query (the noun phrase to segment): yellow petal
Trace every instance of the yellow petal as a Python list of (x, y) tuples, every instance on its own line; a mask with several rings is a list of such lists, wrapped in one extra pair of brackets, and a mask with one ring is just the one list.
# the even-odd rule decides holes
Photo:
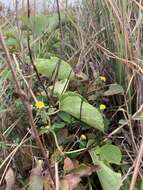
[(37, 101), (35, 104), (36, 108), (44, 108), (45, 106), (44, 102), (42, 101)]
[(101, 80), (105, 82), (106, 82), (106, 77), (105, 76), (101, 76), (99, 77), (100, 79)]
[(102, 110), (106, 109), (106, 105), (104, 104), (100, 104), (100, 107), (99, 105), (100, 110)]

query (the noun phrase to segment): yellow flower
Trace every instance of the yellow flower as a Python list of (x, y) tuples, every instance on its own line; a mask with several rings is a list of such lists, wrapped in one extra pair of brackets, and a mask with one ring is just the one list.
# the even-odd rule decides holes
[(140, 115), (141, 120), (143, 120), (143, 112), (141, 112)]
[(38, 109), (43, 108), (45, 107), (45, 105), (43, 101), (37, 101), (35, 104), (36, 108), (40, 108)]
[(80, 140), (83, 141), (87, 139), (85, 135), (83, 133), (80, 137)]
[(107, 77), (103, 76), (98, 77), (101, 79), (99, 80), (106, 82), (106, 78)]
[(99, 109), (102, 110), (106, 109), (106, 105), (104, 104), (100, 104)]

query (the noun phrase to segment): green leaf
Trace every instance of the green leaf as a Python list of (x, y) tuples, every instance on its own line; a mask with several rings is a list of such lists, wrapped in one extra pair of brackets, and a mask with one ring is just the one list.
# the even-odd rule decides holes
[(70, 114), (74, 117), (81, 120), (83, 122), (87, 124), (92, 127), (93, 127), (102, 131), (104, 131), (104, 125), (102, 116), (100, 112), (95, 107), (91, 105), (87, 102), (78, 94), (70, 92), (71, 93), (66, 93), (61, 97), (60, 102), (60, 110)]
[[(65, 92), (68, 86), (69, 82), (69, 80), (67, 79), (63, 79), (65, 80), (57, 81), (54, 86), (54, 91), (53, 92), (55, 96), (59, 96)], [(52, 90), (53, 88), (53, 86), (50, 86), (49, 89)]]
[(56, 122), (52, 125), (52, 129), (60, 129), (65, 127), (65, 123), (63, 122)]
[(0, 149), (3, 150), (7, 148), (6, 144), (4, 142), (0, 141)]
[(143, 190), (143, 180), (139, 179), (137, 179), (136, 184), (136, 190)]
[(40, 127), (40, 129), (38, 129), (39, 134), (41, 135), (49, 133), (49, 128), (47, 127)]
[(102, 186), (103, 190), (119, 190), (122, 184), (121, 175), (120, 173), (117, 173), (112, 170), (112, 169), (107, 166), (102, 162), (99, 163), (100, 168), (97, 172), (97, 174), (99, 178), (100, 182)]
[(39, 73), (51, 79), (51, 78), (57, 74), (58, 64), (60, 64), (59, 70), (58, 72), (58, 76), (57, 78), (62, 80), (65, 79), (73, 79), (74, 75), (74, 73), (72, 67), (68, 63), (63, 60), (59, 61), (61, 60), (57, 57), (52, 57), (49, 59), (36, 59), (36, 67)]
[(15, 38), (9, 37), (11, 38), (6, 39), (6, 45), (9, 46), (15, 46), (19, 45), (17, 40)]
[[(46, 15), (41, 15), (31, 16), (29, 20), (27, 17), (23, 16), (21, 17), (22, 25), (22, 29), (27, 29), (27, 28), (31, 30), (33, 34), (37, 34), (37, 35), (45, 31), (45, 28), (48, 32), (52, 32), (54, 31), (59, 27), (58, 14), (59, 13), (51, 13), (53, 14), (49, 14), (45, 16)], [(65, 14), (61, 12), (61, 22), (62, 24), (66, 23), (67, 19), (67, 17), (65, 17)]]
[(92, 148), (94, 149), (89, 150), (89, 153), (91, 157), (93, 162), (95, 165), (99, 165), (100, 170), (97, 170), (97, 174), (98, 176), (103, 189), (104, 190), (119, 190), (122, 184), (121, 178), (121, 174), (119, 173), (114, 172), (112, 169), (105, 165), (103, 161), (100, 161), (98, 156), (96, 154), (96, 148)]
[[(48, 27), (48, 31), (51, 32), (58, 28), (59, 26), (58, 13), (53, 13), (49, 16), (48, 20), (49, 18), (48, 23), (49, 21)], [(61, 13), (61, 21), (62, 25), (68, 21), (68, 18), (64, 16), (66, 15), (62, 12)]]
[(109, 163), (120, 164), (122, 157), (121, 151), (120, 150), (117, 146), (109, 144), (107, 144), (101, 147), (99, 152), (101, 160), (104, 160), (108, 162)]
[(124, 92), (124, 90), (122, 86), (118, 84), (110, 84), (109, 89), (106, 91), (104, 93), (105, 96), (109, 96), (119, 94), (123, 94)]
[(72, 119), (73, 120), (71, 115), (65, 112), (59, 112), (58, 115), (63, 121), (69, 124), (72, 123)]
[(140, 185), (140, 189), (138, 190), (143, 190), (143, 180), (142, 180)]

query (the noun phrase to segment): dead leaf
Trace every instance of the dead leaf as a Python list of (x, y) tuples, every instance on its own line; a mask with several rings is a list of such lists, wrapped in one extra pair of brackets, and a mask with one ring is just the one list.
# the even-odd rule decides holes
[(43, 186), (42, 171), (42, 163), (40, 159), (37, 163), (35, 168), (33, 169), (32, 169), (30, 177), (30, 190), (43, 190)]
[(9, 168), (5, 176), (6, 184), (6, 190), (12, 190), (15, 184), (15, 176), (13, 171), (12, 168)]
[(72, 173), (74, 175), (79, 175), (80, 177), (89, 176), (94, 172), (98, 170), (99, 168), (99, 166), (94, 166), (90, 165), (80, 164), (79, 166), (73, 169), (72, 169), (70, 173)]
[(66, 159), (65, 157), (64, 164), (64, 171), (67, 172), (71, 171), (74, 167), (73, 163), (71, 159), (67, 157)]
[(91, 175), (91, 174), (99, 169), (99, 166), (95, 166), (82, 164), (79, 165), (79, 164), (75, 166), (73, 162), (70, 158), (67, 157), (64, 161), (64, 171), (68, 172), (69, 173), (65, 175), (61, 181), (60, 179), (60, 189), (63, 190), (73, 190), (78, 187), (79, 184), (81, 180), (81, 177), (87, 176)]
[(80, 175), (69, 174), (67, 175), (62, 179), (64, 180), (60, 180), (60, 189), (63, 190), (73, 190), (77, 187), (81, 180), (82, 179), (78, 176)]
[(54, 184), (52, 180), (50, 175), (48, 173), (48, 175), (44, 177), (43, 186), (44, 186), (44, 190), (54, 190), (55, 188), (54, 189)]
[(60, 190), (69, 190), (69, 184), (68, 180), (63, 179), (61, 180), (60, 181)]

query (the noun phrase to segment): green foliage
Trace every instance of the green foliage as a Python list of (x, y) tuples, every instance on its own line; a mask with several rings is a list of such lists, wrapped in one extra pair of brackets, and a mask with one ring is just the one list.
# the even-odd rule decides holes
[(67, 89), (69, 82), (69, 80), (67, 79), (63, 79), (65, 80), (61, 80), (54, 83), (56, 84), (54, 86), (50, 86), (49, 88), (52, 92), (53, 89), (53, 93), (55, 96), (59, 96), (63, 94)]
[(108, 162), (109, 163), (119, 164), (120, 165), (122, 157), (121, 151), (120, 150), (117, 146), (109, 144), (105, 144), (107, 145), (103, 145), (100, 149), (99, 152), (101, 159), (102, 159)]
[(14, 38), (10, 37), (12, 38), (8, 38), (6, 41), (6, 45), (10, 47), (17, 46), (18, 45), (18, 41)]
[[(33, 32), (32, 33), (37, 35), (45, 31), (45, 29), (49, 32), (53, 32), (55, 30), (59, 27), (58, 14), (56, 13), (51, 13), (51, 15), (46, 15), (48, 16), (43, 15), (39, 15), (33, 16), (30, 17), (30, 20), (28, 20), (28, 18), (23, 16), (22, 18), (21, 16), (22, 24), (22, 29), (29, 29)], [(66, 21), (66, 18), (64, 14), (65, 13), (61, 13), (61, 21), (63, 25)]]
[[(131, 124), (131, 126), (125, 128), (125, 133), (132, 126), (136, 142), (138, 147), (138, 133), (140, 125), (135, 125), (143, 121), (143, 112), (141, 111), (142, 89), (141, 75), (142, 65), (142, 17), (141, 8), (133, 1), (125, 0), (117, 1), (95, 0), (91, 1), (87, 0), (83, 0), (83, 5), (77, 10), (77, 8), (59, 12), (61, 13), (62, 35), (59, 23), (58, 13), (48, 13), (48, 15), (42, 15), (30, 16), (29, 20), (26, 15), (20, 18), (19, 28), (14, 26), (16, 22), (8, 18), (8, 22), (2, 24), (6, 44), (12, 58), (12, 53), (15, 53), (21, 72), (23, 76), (29, 84), (33, 93), (34, 100), (43, 100), (45, 105), (43, 109), (37, 109), (33, 106), (33, 115), (35, 123), (44, 147), (48, 147), (49, 157), (52, 161), (53, 156), (57, 151), (56, 160), (60, 161), (60, 170), (62, 167), (63, 156), (69, 155), (77, 163), (81, 157), (86, 164), (91, 162), (86, 149), (88, 142), (93, 141), (93, 148), (89, 146), (88, 148), (93, 163), (99, 166), (95, 176), (89, 177), (88, 181), (84, 181), (83, 185), (76, 187), (78, 189), (94, 189), (100, 181), (103, 190), (116, 190), (123, 189), (128, 190), (131, 182), (131, 175), (121, 185), (121, 170), (124, 177), (131, 167), (130, 160), (126, 160), (126, 155), (122, 159), (122, 154), (118, 146), (113, 145), (121, 142), (122, 138), (115, 139), (119, 132), (124, 136), (121, 128)], [(2, 125), (0, 144), (2, 151), (6, 150), (2, 156), (13, 150), (13, 146), (17, 146), (22, 141), (23, 135), (27, 133), (27, 128), (33, 137), (33, 133), (29, 129), (30, 126), (27, 117), (27, 113), (11, 84), (11, 74), (9, 69), (0, 69), (0, 125)], [(33, 71), (29, 73), (30, 61), (27, 57), (29, 53), (27, 46), (27, 29), (29, 32), (30, 42), (33, 58), (36, 58), (35, 64), (44, 86), (47, 90), (48, 96), (43, 90)], [(38, 159), (41, 156), (35, 144), (35, 138), (31, 138), (29, 143), (29, 141), (20, 146), (19, 156), (24, 149), (30, 148), (33, 150), (27, 153), (30, 158), (37, 157), (37, 149), (38, 151)], [(44, 188), (40, 172), (37, 176), (32, 175), (34, 182), (30, 179), (31, 190), (40, 189)], [(29, 95), (25, 82), (16, 69), (16, 74), (22, 88)], [(129, 152), (133, 152), (130, 139), (126, 138), (126, 144)], [(136, 185), (137, 190), (143, 190), (143, 182), (139, 179)], [(0, 58), (0, 63), (8, 63), (2, 49), (2, 59)], [(86, 169), (86, 175), (88, 167), (84, 168), (82, 167), (74, 174), (79, 175)], [(105, 140), (108, 135), (115, 135), (110, 140), (111, 145)], [(31, 95), (29, 106), (34, 105), (33, 99)], [(59, 50), (61, 46), (61, 40), (63, 50), (62, 57)], [(16, 119), (22, 116), (22, 122)], [(122, 165), (128, 161), (126, 168)], [(2, 132), (8, 130), (6, 135)], [(13, 158), (14, 165), (17, 166), (14, 159)], [(6, 138), (7, 144), (3, 142)], [(75, 73), (79, 78), (75, 78)], [(125, 98), (128, 105), (124, 102)], [(14, 68), (17, 68), (14, 62)], [(17, 170), (20, 171), (19, 165)], [(135, 114), (132, 114), (132, 109)]]
[(98, 176), (103, 189), (104, 190), (119, 190), (122, 184), (121, 179), (121, 174), (119, 173), (114, 172), (112, 169), (107, 166), (102, 162), (99, 163), (100, 168), (98, 172), (97, 170), (97, 174)]
[(138, 185), (138, 190), (143, 190), (143, 180), (140, 180), (137, 185)]
[(20, 36), (16, 35), (18, 34), (18, 30), (17, 27), (15, 27), (9, 30), (5, 31), (4, 36), (5, 34), (6, 41), (5, 39), (6, 44), (8, 47), (9, 48), (13, 50), (18, 50), (20, 47), (20, 42), (18, 38)]
[(64, 122), (69, 124), (72, 123), (73, 119), (71, 115), (65, 112), (59, 112), (58, 115)]
[[(99, 152), (104, 151), (100, 154), (100, 158), (97, 154), (96, 148), (94, 148), (90, 150), (89, 151), (90, 154), (93, 162), (95, 164), (99, 164), (99, 171), (98, 169), (97, 174), (98, 176), (103, 189), (104, 190), (119, 190), (122, 184), (121, 179), (121, 174), (119, 173), (114, 172), (113, 169), (105, 164), (104, 161), (100, 161), (103, 160), (104, 160), (105, 156), (106, 153), (108, 157), (107, 150), (105, 152), (106, 146), (103, 151), (101, 147), (101, 151), (99, 149), (98, 152)], [(109, 165), (110, 163), (115, 161), (115, 156), (110, 152), (111, 155), (110, 158), (106, 159), (106, 161), (107, 161)], [(112, 147), (112, 151), (114, 149), (113, 153), (114, 152), (117, 152), (118, 146), (116, 149)], [(119, 154), (119, 160), (120, 158), (121, 154), (120, 156)], [(103, 158), (101, 157), (102, 155), (103, 157)], [(111, 151), (111, 146), (110, 149)], [(107, 149), (109, 149), (108, 147)]]
[(60, 129), (65, 127), (65, 123), (63, 122), (54, 122), (53, 126), (52, 124), (52, 129), (55, 130), (56, 129)]
[[(73, 69), (72, 68), (68, 63), (63, 60), (59, 60), (61, 59), (57, 57), (52, 57), (49, 59), (36, 59), (36, 67), (39, 73), (43, 75), (44, 76), (48, 77), (50, 79), (56, 75), (57, 75), (57, 79), (73, 79), (74, 75)], [(58, 68), (58, 72), (57, 70)]]
[(10, 73), (9, 69), (5, 68), (0, 74), (0, 82), (2, 82), (3, 81), (11, 78), (11, 71)]
[(74, 117), (84, 122), (90, 126), (100, 130), (103, 131), (104, 131), (104, 127), (103, 118), (101, 114), (98, 110), (98, 109), (91, 105), (82, 98), (79, 94), (73, 92), (66, 92), (60, 99), (60, 110), (66, 112), (70, 114)]

